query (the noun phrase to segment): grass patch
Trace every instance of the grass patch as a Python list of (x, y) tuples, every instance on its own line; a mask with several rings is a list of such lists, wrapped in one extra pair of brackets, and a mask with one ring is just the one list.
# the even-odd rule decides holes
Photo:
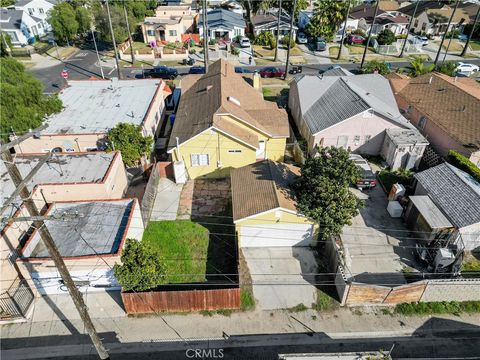
[(180, 283), (203, 282), (206, 280), (206, 272), (207, 256), (209, 241), (209, 232), (205, 227), (188, 220), (179, 220), (177, 221), (164, 221), (150, 222), (143, 235), (143, 241), (150, 244), (158, 252), (159, 256), (164, 264), (169, 283)]
[(302, 303), (300, 303), (293, 307), (286, 309), (290, 312), (296, 313), (306, 311), (308, 308)]
[(244, 289), (241, 289), (240, 294), (240, 303), (241, 301), (240, 309), (243, 311), (250, 310), (254, 308), (255, 306), (255, 301), (252, 293), (251, 292)]
[(386, 308), (382, 308), (381, 311), (383, 315), (393, 315), (393, 314), (391, 310), (392, 309)]
[(475, 258), (475, 257), (472, 256), (462, 262), (461, 272), (480, 272), (480, 260)]
[(303, 56), (304, 52), (299, 48), (297, 47), (295, 47), (290, 49), (290, 56)]
[[(75, 47), (72, 46), (68, 47), (58, 47), (58, 55), (60, 59), (66, 59), (73, 55), (78, 49)], [(53, 57), (57, 58), (57, 47), (54, 46), (46, 52), (49, 55)]]
[(337, 46), (331, 46), (333, 47), (329, 47), (328, 52), (329, 50), (329, 55), (330, 57), (334, 57), (336, 59), (338, 55), (339, 49), (339, 47)]
[(473, 51), (480, 51), (480, 41), (475, 40), (471, 40), (469, 44), (470, 49)]
[(220, 315), (228, 317), (233, 313), (233, 310), (231, 309), (220, 309), (215, 312), (219, 315)]
[[(451, 43), (450, 41), (449, 51), (462, 51), (465, 44), (457, 40), (453, 39), (452, 39)], [(446, 50), (447, 47), (449, 42), (449, 39), (446, 39), (442, 45), (442, 49), (445, 50)], [(436, 41), (435, 44), (440, 45), (440, 41)]]
[(337, 301), (322, 291), (317, 289), (316, 294), (316, 302), (312, 304), (312, 308), (317, 311), (321, 312), (325, 312), (334, 310), (334, 309), (338, 308), (339, 304)]
[[(354, 55), (359, 54), (363, 54), (364, 52), (365, 46), (363, 45), (354, 45), (344, 44), (345, 47), (348, 48), (350, 54)], [(367, 54), (374, 54), (374, 52), (369, 49), (367, 52)]]
[(480, 301), (471, 301), (459, 302), (453, 301), (449, 302), (443, 301), (445, 302), (426, 302), (412, 303), (398, 304), (395, 308), (395, 313), (398, 314), (410, 316), (411, 315), (422, 315), (445, 314), (449, 314), (458, 315), (462, 313), (476, 313), (480, 312)]
[(253, 45), (253, 48), (254, 56), (259, 57), (273, 57), (275, 52), (275, 50), (270, 48), (266, 46), (257, 45)]
[(288, 91), (288, 88), (276, 87), (263, 87), (262, 90), (263, 96), (266, 97), (281, 96), (285, 91), (286, 88)]

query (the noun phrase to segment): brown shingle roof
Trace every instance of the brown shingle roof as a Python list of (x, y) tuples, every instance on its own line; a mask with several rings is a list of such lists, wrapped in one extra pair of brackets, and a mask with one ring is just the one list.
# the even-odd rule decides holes
[(234, 221), (281, 207), (289, 210), (296, 211), (296, 202), (292, 191), (289, 186), (300, 173), (299, 168), (288, 164), (274, 162), (270, 160), (266, 160), (235, 169), (231, 171), (232, 204)]
[(480, 86), (474, 82), (466, 81), (459, 81), (446, 75), (436, 73), (432, 73), (411, 79), (409, 82), (398, 94), (405, 99), (408, 103), (417, 109), (430, 120), (449, 134), (463, 145), (473, 145), (480, 148)]
[[(219, 114), (226, 114), (231, 115), (273, 137), (289, 137), (289, 127), (287, 114), (285, 110), (279, 108), (271, 102), (265, 101), (262, 94), (247, 83), (240, 74), (235, 73), (233, 66), (222, 58), (210, 66), (208, 73), (198, 77), (186, 77), (182, 82), (183, 91), (169, 143), (169, 147), (175, 146), (175, 138), (179, 137), (179, 142), (182, 143), (212, 126), (226, 126), (225, 121), (221, 122)], [(248, 137), (248, 131), (238, 129), (237, 133)], [(258, 140), (254, 146), (258, 148)]]

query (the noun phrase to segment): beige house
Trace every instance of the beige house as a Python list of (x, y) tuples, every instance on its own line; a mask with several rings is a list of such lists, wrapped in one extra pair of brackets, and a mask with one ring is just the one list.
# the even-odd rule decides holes
[(182, 41), (181, 35), (187, 33), (192, 33), (194, 30), (196, 15), (192, 10), (190, 5), (181, 5), (179, 6), (161, 6), (157, 7), (154, 17), (146, 17), (141, 27), (144, 39), (146, 43), (155, 45), (151, 47), (159, 46), (159, 42), (177, 42)]
[(164, 99), (171, 91), (162, 80), (155, 79), (121, 80), (114, 78), (110, 80), (93, 80), (69, 81), (68, 86), (61, 91), (59, 95), (64, 107), (62, 111), (49, 117), (44, 123), (48, 126), (39, 133), (23, 142), (16, 148), (17, 152), (28, 153), (40, 153), (53, 151), (66, 152), (85, 152), (106, 149), (105, 137), (110, 130), (120, 123), (129, 123), (141, 126), (143, 136), (154, 136), (164, 114)]
[[(98, 151), (94, 153), (62, 153), (56, 154), (40, 168), (27, 185), (38, 208), (47, 209), (52, 203), (62, 201), (90, 201), (122, 198), (127, 188), (127, 177), (120, 152), (103, 153)], [(19, 270), (15, 259), (19, 256), (18, 250), (31, 236), (33, 229), (30, 221), (15, 221), (4, 226), (0, 235), (0, 270), (4, 281), (0, 282), (0, 292), (3, 293), (18, 281)], [(22, 176), (26, 177), (38, 163), (41, 158), (37, 155), (17, 155), (14, 160)], [(4, 164), (0, 162), (0, 173), (3, 180), (0, 189), (1, 204), (4, 204), (16, 188), (11, 181)], [(18, 218), (30, 215), (18, 198), (1, 216)]]

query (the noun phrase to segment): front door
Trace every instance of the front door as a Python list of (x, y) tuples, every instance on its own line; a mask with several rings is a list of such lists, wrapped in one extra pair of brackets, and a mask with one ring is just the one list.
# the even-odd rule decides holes
[(256, 159), (259, 160), (264, 160), (265, 158), (265, 141), (261, 140), (259, 142), (259, 149), (256, 150)]

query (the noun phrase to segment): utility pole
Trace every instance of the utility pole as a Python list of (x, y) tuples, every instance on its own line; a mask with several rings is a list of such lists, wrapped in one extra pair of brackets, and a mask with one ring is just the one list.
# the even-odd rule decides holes
[[(109, 359), (109, 355), (99, 337), (89, 315), (81, 294), (75, 285), (50, 233), (43, 220), (35, 220), (33, 223), (46, 247), (60, 274), (78, 311), (86, 330), (90, 336), (99, 356), (101, 360)], [(21, 188), (19, 195), (23, 199), (25, 207), (32, 217), (36, 217), (41, 216), (32, 198), (29, 190), (28, 190), (16, 165), (8, 149), (1, 153), (1, 159), (4, 163), (11, 178), (15, 186)]]
[(274, 61), (278, 61), (278, 55), (279, 37), (280, 26), (281, 16), (282, 4), (282, 0), (279, 0), (278, 17), (277, 21), (276, 42), (275, 50)]
[(408, 37), (410, 33), (410, 31), (414, 18), (415, 18), (419, 3), (421, 2), (419, 1), (417, 1), (412, 15), (409, 22), (407, 29), (407, 36), (405, 39), (404, 43), (403, 43), (401, 51), (399, 55), (399, 58), (402, 58), (404, 53), (405, 48), (408, 41)]
[(473, 35), (475, 28), (476, 25), (479, 19), (480, 13), (480, 5), (479, 5), (472, 28), (470, 32), (465, 45), (460, 55), (461, 57), (465, 56), (467, 50), (469, 45), (469, 43)]
[(341, 39), (339, 51), (337, 56), (337, 60), (340, 60), (344, 42), (345, 37), (347, 28), (347, 25), (349, 14), (351, 2), (351, 0), (348, 0), (347, 7), (346, 15)]
[(451, 23), (459, 4), (459, 0), (457, 0), (453, 11), (451, 15), (446, 29), (442, 37), (442, 39), (438, 49), (434, 63), (436, 66), (439, 59), (443, 44), (445, 40), (448, 30), (450, 27)]
[(368, 49), (369, 44), (370, 44), (371, 37), (375, 23), (376, 18), (379, 6), (380, 1), (378, 0), (376, 2), (373, 19), (372, 24), (370, 29), (362, 58), (361, 64), (360, 65), (360, 69), (362, 69), (365, 61), (366, 56)]
[(117, 69), (118, 79), (120, 79), (122, 78), (120, 69), (119, 65), (119, 61), (118, 52), (115, 39), (112, 23), (110, 11), (109, 6), (109, 0), (106, 0), (106, 5), (109, 23), (109, 26), (111, 34), (114, 50), (115, 56), (115, 60)]
[(204, 61), (205, 73), (209, 72), (208, 71), (208, 64), (209, 60), (208, 55), (208, 36), (207, 15), (207, 0), (203, 0), (202, 8), (203, 36)]
[(127, 27), (128, 35), (128, 39), (131, 53), (132, 65), (134, 64), (135, 60), (133, 45), (131, 32), (129, 26), (128, 16), (127, 9), (124, 1), (123, 4), (123, 5), (126, 23)]
[(442, 60), (442, 65), (443, 65), (446, 59), (446, 57), (448, 53), (451, 43), (452, 40), (454, 35), (454, 28), (456, 29), (462, 25), (464, 20), (463, 17), (462, 19), (456, 26), (452, 27), (451, 34), (451, 35), (448, 42), (444, 56)]
[(287, 56), (285, 68), (285, 78), (287, 77), (289, 65), (290, 51), (291, 47), (290, 44), (292, 40), (294, 41), (292, 36), (294, 19), (295, 12), (296, 8), (297, 0), (294, 0), (292, 10), (290, 22), (289, 35), (289, 41), (287, 47)]
[(92, 26), (91, 31), (93, 40), (96, 53), (97, 57), (97, 60), (100, 68), (102, 79), (106, 79), (105, 78), (102, 65), (101, 63), (101, 59), (100, 59), (96, 42), (94, 30), (93, 32), (93, 27)]

